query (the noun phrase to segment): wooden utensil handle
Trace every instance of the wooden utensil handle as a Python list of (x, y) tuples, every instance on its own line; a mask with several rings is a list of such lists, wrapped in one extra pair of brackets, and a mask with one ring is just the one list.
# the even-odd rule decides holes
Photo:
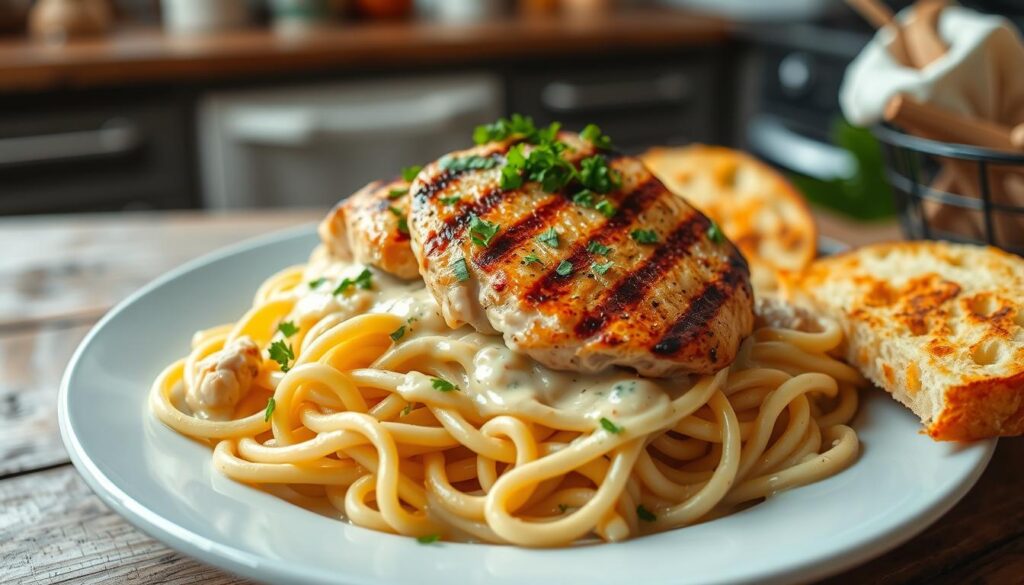
[(904, 66), (913, 67), (913, 63), (910, 59), (904, 34), (894, 16), (893, 12), (888, 7), (877, 0), (847, 0), (848, 4), (864, 17), (870, 24), (879, 29), (887, 27), (893, 32), (893, 40), (888, 49), (892, 57)]
[(1000, 150), (1015, 151), (1019, 150), (1011, 140), (1010, 129), (992, 122), (979, 119), (930, 104), (920, 102), (904, 94), (899, 94), (890, 99), (884, 111), (884, 119), (913, 133), (927, 136), (945, 142), (973, 145)]

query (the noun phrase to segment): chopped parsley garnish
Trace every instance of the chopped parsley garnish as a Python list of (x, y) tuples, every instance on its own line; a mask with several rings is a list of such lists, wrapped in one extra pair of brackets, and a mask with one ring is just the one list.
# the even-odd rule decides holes
[(612, 252), (612, 248), (604, 245), (596, 241), (590, 241), (587, 246), (587, 251), (591, 253), (604, 256), (608, 256)]
[(468, 280), (470, 276), (465, 258), (461, 257), (456, 259), (452, 263), (452, 272), (456, 279), (461, 282)]
[(536, 240), (550, 247), (555, 248), (559, 247), (559, 235), (557, 231), (554, 227), (549, 227), (546, 231), (539, 235)]
[(591, 270), (596, 274), (603, 275), (613, 266), (614, 262), (612, 261), (608, 261), (604, 263), (593, 262), (591, 266)]
[(365, 268), (355, 279), (347, 278), (343, 279), (332, 293), (336, 295), (344, 293), (347, 294), (349, 290), (354, 287), (357, 287), (364, 290), (368, 290), (372, 289), (372, 273), (369, 268)]
[(596, 193), (605, 194), (621, 186), (621, 177), (614, 171), (608, 167), (606, 159), (602, 156), (596, 155), (583, 159), (580, 164), (579, 177), (580, 182), (587, 188)]
[(587, 189), (584, 189), (573, 196), (572, 203), (585, 207), (593, 207), (594, 203), (594, 196), (593, 192)]
[(567, 276), (571, 274), (573, 270), (573, 265), (570, 261), (566, 260), (562, 260), (556, 268), (556, 273), (561, 276)]
[(471, 156), (459, 157), (444, 156), (438, 163), (443, 170), (455, 172), (463, 172), (471, 170), (483, 170), (497, 167), (500, 163), (499, 159), (478, 155), (469, 155)]
[(606, 199), (603, 199), (595, 205), (595, 209), (601, 213), (606, 217), (609, 218), (613, 217), (616, 213), (617, 209), (613, 203)]
[(657, 518), (655, 514), (648, 510), (642, 505), (639, 505), (636, 510), (638, 518), (646, 522), (654, 522)]
[(398, 217), (402, 217), (404, 216), (404, 212), (400, 209), (396, 207), (392, 206), (389, 206), (388, 209), (394, 216)]
[(725, 240), (725, 236), (719, 227), (717, 223), (712, 222), (707, 231), (707, 235), (712, 242), (717, 243), (721, 243)]
[(276, 407), (276, 402), (274, 397), (270, 397), (266, 406), (265, 410), (265, 414), (264, 421), (268, 423)]
[(431, 384), (434, 389), (443, 392), (448, 392), (458, 390), (458, 386), (455, 385), (443, 379), (437, 378), (431, 378)]
[(388, 335), (395, 342), (399, 341), (405, 334), (406, 330), (405, 326), (403, 325)]
[(400, 414), (401, 417), (408, 416), (413, 410), (414, 404), (412, 403), (408, 403), (403, 409)]
[(553, 141), (560, 127), (557, 122), (553, 123), (546, 128), (538, 129), (533, 122), (532, 118), (518, 114), (512, 114), (508, 119), (502, 118), (493, 123), (477, 126), (474, 131), (473, 136), (475, 144), (483, 144), (489, 142), (500, 141), (515, 137), (524, 137), (526, 141), (534, 144)]
[(309, 282), (308, 284), (311, 289), (316, 289), (326, 281), (326, 277), (320, 277)]
[(533, 263), (537, 263), (543, 265), (542, 261), (539, 257), (532, 253), (531, 253), (524, 256), (523, 260), (524, 264), (528, 265)]
[(281, 339), (272, 343), (268, 350), (269, 358), (278, 363), (282, 372), (288, 372), (290, 368), (289, 364), (295, 357), (292, 347)]
[(561, 153), (566, 147), (562, 142), (546, 142), (535, 146), (527, 156), (522, 145), (517, 145), (509, 150), (506, 156), (507, 163), (502, 172), (501, 186), (504, 190), (518, 188), (524, 180), (538, 181), (545, 192), (552, 193), (558, 191), (567, 185), (576, 175), (576, 170), (570, 163), (561, 157)]
[(406, 217), (401, 217), (397, 223), (397, 228), (400, 233), (408, 235), (409, 234), (408, 221)]
[(632, 239), (641, 244), (648, 245), (658, 243), (658, 236), (655, 231), (651, 230), (636, 229), (631, 232)]
[(402, 168), (401, 174), (402, 178), (406, 181), (413, 181), (420, 172), (423, 166), (417, 165)]
[(421, 544), (430, 544), (438, 542), (440, 539), (440, 535), (436, 534), (426, 535), (417, 537), (417, 542)]
[(517, 189), (522, 186), (523, 180), (518, 168), (508, 165), (502, 168), (500, 180), (500, 187), (505, 191)]
[(600, 423), (603, 429), (611, 433), (616, 434), (621, 433), (624, 429), (617, 425), (607, 418), (603, 417), (600, 419)]
[(408, 193), (408, 188), (394, 188), (389, 191), (388, 196), (389, 199), (394, 200), (402, 197)]
[(469, 230), (473, 242), (481, 246), (488, 246), (499, 230), (501, 225), (481, 219), (478, 215), (473, 214), (470, 219)]
[(611, 140), (607, 135), (603, 134), (598, 126), (594, 124), (588, 124), (579, 135), (584, 140), (591, 143), (595, 148), (607, 150), (613, 148)]
[(297, 333), (300, 329), (293, 322), (289, 321), (284, 321), (279, 324), (277, 328), (280, 333), (286, 337), (290, 337)]
[(461, 196), (450, 196), (446, 197), (439, 197), (438, 199), (442, 204), (447, 205), (453, 205), (461, 200)]

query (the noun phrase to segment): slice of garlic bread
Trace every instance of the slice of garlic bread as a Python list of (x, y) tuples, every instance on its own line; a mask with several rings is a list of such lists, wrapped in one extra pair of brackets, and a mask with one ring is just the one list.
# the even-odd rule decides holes
[(1024, 259), (994, 248), (938, 242), (905, 242), (873, 245), (815, 262), (800, 275), (791, 275), (784, 281), (785, 294), (797, 302), (803, 302), (841, 322), (847, 335), (845, 358), (920, 417), (928, 435), (937, 440), (966, 440), (1024, 434)]
[(750, 155), (724, 147), (695, 144), (687, 147), (659, 147), (648, 150), (641, 158), (645, 165), (675, 194), (681, 196), (720, 225), (726, 236), (738, 246), (751, 265), (753, 287), (760, 293), (776, 289), (778, 271), (801, 270), (815, 258), (817, 231), (813, 218), (802, 196), (780, 173)]

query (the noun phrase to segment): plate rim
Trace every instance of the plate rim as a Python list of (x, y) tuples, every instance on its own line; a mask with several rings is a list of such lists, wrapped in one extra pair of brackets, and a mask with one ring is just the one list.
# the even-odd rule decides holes
[[(113, 307), (96, 323), (77, 347), (62, 375), (58, 395), (58, 424), (62, 441), (76, 470), (93, 492), (116, 513), (147, 535), (194, 560), (261, 582), (337, 583), (339, 578), (352, 585), (377, 585), (379, 581), (352, 575), (329, 575), (320, 567), (291, 568), (287, 561), (268, 558), (198, 534), (177, 524), (174, 520), (151, 510), (130, 495), (102, 472), (82, 445), (68, 416), (68, 391), (81, 357), (110, 321), (139, 299), (154, 290), (199, 268), (253, 248), (310, 235), (316, 224), (308, 223), (246, 239), (200, 256), (162, 274), (141, 287)], [(853, 546), (815, 557), (807, 556), (779, 567), (761, 576), (753, 576), (744, 582), (770, 583), (779, 582), (807, 582), (836, 574), (865, 562), (899, 546), (918, 535), (944, 515), (970, 491), (987, 468), (998, 442), (995, 438), (971, 443), (970, 447), (982, 450), (979, 461), (963, 481), (932, 505), (924, 507), (916, 515), (907, 516), (886, 531), (880, 531)]]

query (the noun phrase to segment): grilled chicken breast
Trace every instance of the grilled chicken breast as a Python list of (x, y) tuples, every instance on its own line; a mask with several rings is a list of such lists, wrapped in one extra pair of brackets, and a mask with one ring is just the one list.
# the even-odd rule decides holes
[[(620, 186), (603, 196), (612, 206), (579, 205), (572, 197), (582, 188), (571, 183), (560, 192), (546, 193), (538, 182), (528, 181), (515, 189), (501, 189), (501, 174), (511, 142), (491, 143), (451, 154), (426, 167), (412, 183), (409, 225), (421, 275), (440, 305), (449, 327), (468, 323), (483, 333), (501, 333), (509, 347), (555, 369), (597, 371), (613, 365), (628, 366), (647, 376), (715, 372), (733, 361), (740, 342), (753, 328), (753, 301), (747, 263), (737, 250), (705, 216), (665, 188), (637, 159), (600, 152), (610, 169), (620, 177)], [(575, 165), (595, 154), (594, 147), (574, 134), (560, 133), (559, 139), (570, 147), (561, 155)], [(451, 164), (467, 157), (479, 164)], [(491, 226), (491, 230), (474, 232), (473, 225)]]
[(403, 279), (413, 279), (419, 276), (416, 259), (411, 249), (407, 218), (409, 209), (408, 182), (401, 180), (372, 182), (354, 194), (338, 203), (321, 223), (318, 231), (324, 245), (335, 258), (372, 265)]

